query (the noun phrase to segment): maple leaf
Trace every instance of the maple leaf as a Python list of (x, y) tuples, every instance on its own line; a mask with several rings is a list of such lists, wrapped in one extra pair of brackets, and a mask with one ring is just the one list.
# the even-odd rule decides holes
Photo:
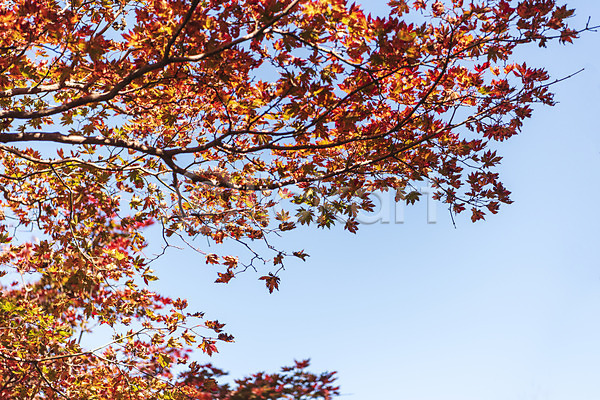
[(210, 356), (214, 353), (218, 352), (217, 348), (214, 341), (212, 340), (207, 339), (203, 339), (201, 343), (197, 347), (202, 350), (202, 351)]
[(480, 210), (476, 208), (472, 208), (472, 214), (471, 219), (474, 223), (475, 222), (479, 220), (484, 219), (484, 213)]
[(222, 331), (222, 328), (226, 325), (224, 324), (219, 322), (215, 320), (216, 321), (206, 321), (205, 324), (206, 327), (213, 330), (218, 333)]
[(158, 358), (157, 360), (159, 364), (160, 365), (164, 368), (166, 368), (170, 366), (171, 362), (171, 360), (169, 356), (165, 354), (160, 353), (158, 354)]
[(258, 279), (263, 280), (264, 280), (267, 287), (269, 291), (269, 293), (273, 293), (274, 290), (279, 290), (279, 286), (280, 278), (276, 276), (271, 273), (270, 272), (267, 276), (262, 276)]
[(309, 225), (313, 219), (314, 215), (313, 211), (308, 209), (300, 208), (297, 214), (298, 220), (303, 226), (304, 224)]
[(274, 265), (283, 265), (284, 254), (281, 252), (279, 252), (277, 256), (274, 257), (273, 262)]
[(352, 233), (356, 233), (358, 230), (358, 223), (356, 220), (352, 219), (348, 219), (343, 227), (347, 230)]
[(218, 273), (218, 279), (214, 282), (217, 283), (227, 283), (235, 276), (232, 271), (228, 271), (224, 273)]
[(404, 198), (407, 204), (413, 204), (418, 201), (421, 195), (421, 193), (417, 191), (411, 191), (411, 192), (405, 195)]
[(232, 269), (236, 268), (238, 264), (238, 260), (237, 257), (231, 256), (223, 256), (224, 264), (228, 266), (228, 269)]
[(432, 9), (435, 16), (439, 16), (443, 14), (445, 9), (444, 5), (441, 1), (437, 0), (432, 4)]
[(310, 256), (307, 254), (302, 250), (301, 251), (297, 251), (293, 252), (293, 254), (294, 256), (299, 258), (303, 260), (304, 261), (306, 261), (306, 258)]
[(206, 264), (219, 264), (219, 256), (215, 254), (210, 254), (206, 255)]

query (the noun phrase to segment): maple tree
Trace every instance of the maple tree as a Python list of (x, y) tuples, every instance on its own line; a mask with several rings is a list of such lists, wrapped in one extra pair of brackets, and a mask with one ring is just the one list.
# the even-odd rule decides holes
[[(548, 72), (514, 59), (514, 49), (530, 43), (571, 42), (580, 32), (565, 25), (573, 11), (550, 0), (428, 1), (391, 0), (389, 18), (373, 17), (343, 0), (101, 0), (0, 0), (0, 140), (1, 240), (0, 348), (0, 398), (223, 398), (329, 398), (337, 393), (330, 374), (311, 375), (303, 362), (279, 375), (255, 375), (232, 389), (213, 382), (222, 372), (191, 360), (194, 346), (211, 355), (218, 341), (233, 341), (220, 321), (206, 320), (201, 312), (187, 312), (187, 300), (167, 298), (148, 289), (154, 279), (144, 231), (152, 224), (161, 231), (165, 247), (176, 240), (186, 241), (210, 263), (220, 267), (216, 281), (224, 284), (246, 269), (271, 268), (259, 277), (271, 292), (279, 287), (279, 273), (288, 257), (306, 258), (304, 251), (274, 247), (269, 238), (303, 224), (329, 227), (340, 220), (350, 232), (357, 232), (357, 212), (372, 210), (371, 192), (395, 190), (396, 201), (416, 202), (419, 194), (411, 189), (416, 181), (429, 180), (453, 214), (469, 210), (473, 222), (511, 201), (494, 168), (501, 161), (492, 144), (518, 134), (534, 103), (553, 104)], [(206, 252), (191, 241), (202, 236), (217, 244), (227, 241), (239, 244), (248, 256)], [(99, 324), (113, 329), (112, 341), (95, 349), (82, 348), (80, 340)]]

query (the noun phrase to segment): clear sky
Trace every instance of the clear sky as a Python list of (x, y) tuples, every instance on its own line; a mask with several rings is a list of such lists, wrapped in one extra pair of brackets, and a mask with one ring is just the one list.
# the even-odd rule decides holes
[[(600, 184), (600, 33), (587, 33), (572, 46), (555, 45), (543, 52), (531, 47), (525, 53), (528, 64), (546, 67), (556, 79), (585, 67), (584, 72), (554, 87), (559, 105), (537, 109), (520, 134), (500, 146), (504, 159), (500, 173), (515, 202), (483, 222), (472, 224), (467, 215), (457, 217), (455, 230), (443, 205), (437, 205), (437, 224), (428, 224), (425, 203), (405, 210), (404, 224), (374, 224), (361, 227), (357, 235), (338, 230), (297, 229), (284, 239), (312, 255), (306, 262), (291, 263), (282, 275), (281, 291), (270, 295), (251, 272), (225, 285), (214, 285), (215, 271), (191, 252), (171, 252), (156, 264), (161, 280), (156, 288), (172, 296), (189, 298), (192, 307), (227, 324), (228, 332), (236, 335), (236, 344), (222, 344), (218, 355), (200, 360), (212, 363), (238, 377), (261, 370), (274, 371), (296, 359), (311, 358), (314, 371), (338, 370), (343, 399), (442, 400), (596, 400), (600, 398)], [(582, 28), (590, 15), (593, 23), (600, 24), (600, 1), (574, 0), (567, 3), (578, 11), (571, 24)], [(367, 8), (384, 15), (383, 7), (371, 2)]]

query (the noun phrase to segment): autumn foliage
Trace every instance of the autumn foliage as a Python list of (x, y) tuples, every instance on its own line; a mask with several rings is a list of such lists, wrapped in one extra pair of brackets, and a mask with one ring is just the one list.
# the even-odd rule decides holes
[[(288, 257), (307, 258), (300, 248), (284, 249), (272, 245), (270, 238), (303, 224), (327, 227), (340, 222), (351, 232), (357, 232), (357, 213), (372, 210), (371, 192), (394, 191), (397, 201), (416, 202), (415, 181), (428, 180), (437, 190), (436, 197), (456, 215), (466, 210), (475, 222), (511, 200), (495, 169), (501, 160), (492, 144), (518, 134), (534, 103), (553, 104), (548, 73), (512, 56), (516, 47), (531, 44), (545, 46), (548, 41), (570, 42), (579, 34), (564, 23), (574, 12), (552, 0), (428, 1), (390, 1), (390, 15), (384, 18), (366, 15), (359, 6), (340, 0), (137, 0), (0, 0), (0, 240), (3, 244), (0, 263), (0, 398), (137, 399), (172, 398), (215, 399), (328, 399), (336, 393), (331, 374), (311, 375), (303, 362), (276, 375), (255, 375), (230, 388), (214, 381), (222, 372), (196, 363), (192, 348), (211, 355), (220, 341), (233, 341), (222, 324), (188, 308), (185, 299), (171, 299), (151, 291), (153, 256), (145, 253), (147, 231), (165, 246), (185, 242), (218, 270), (216, 282), (226, 283), (248, 268), (258, 270), (269, 291), (278, 289), (280, 271)], [(99, 348), (82, 348), (81, 335), (90, 335), (98, 325), (114, 332), (111, 340)], [(239, 254), (206, 252), (205, 242), (239, 244)]]

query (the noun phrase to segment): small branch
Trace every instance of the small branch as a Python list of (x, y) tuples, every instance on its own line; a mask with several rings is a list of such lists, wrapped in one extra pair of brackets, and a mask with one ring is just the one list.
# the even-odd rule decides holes
[(70, 399), (68, 397), (59, 390), (52, 385), (45, 376), (43, 372), (37, 363), (34, 365), (39, 374), (51, 390), (53, 391), (62, 397), (66, 399)]
[(163, 58), (168, 60), (172, 47), (184, 28), (190, 20), (199, 3), (199, 0), (193, 0), (191, 5), (182, 22), (176, 31), (170, 39), (165, 48)]

